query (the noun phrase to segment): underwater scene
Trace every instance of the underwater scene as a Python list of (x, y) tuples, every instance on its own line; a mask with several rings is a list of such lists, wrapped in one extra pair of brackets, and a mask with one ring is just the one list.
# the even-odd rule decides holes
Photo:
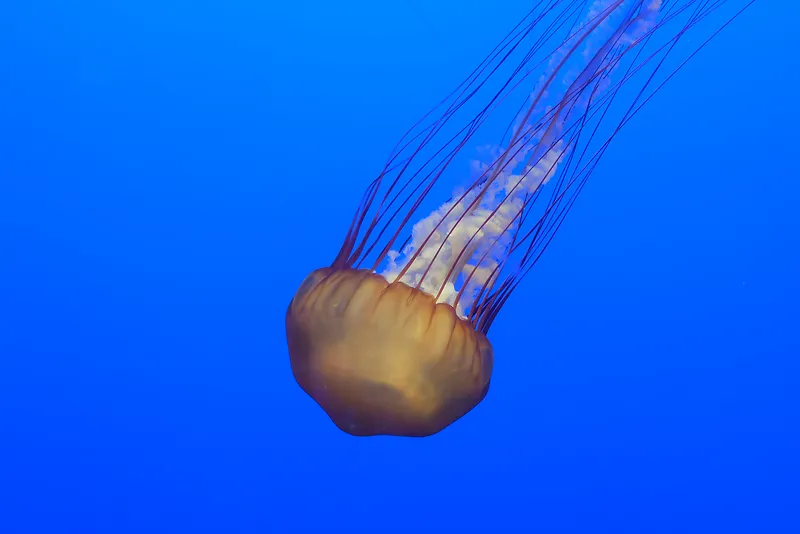
[(800, 4), (782, 0), (391, 0), (387, 2), (124, 0), (114, 2), (46, 0), (10, 4), (3, 9), (0, 61), (0, 533), (110, 533), (797, 533), (800, 528), (800, 187), (796, 29)]

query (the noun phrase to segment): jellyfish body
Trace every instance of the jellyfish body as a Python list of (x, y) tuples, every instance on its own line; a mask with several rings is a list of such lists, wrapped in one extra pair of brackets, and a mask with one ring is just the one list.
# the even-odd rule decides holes
[(322, 406), (337, 426), (354, 435), (388, 434), (410, 436), (425, 436), (437, 432), (466, 413), (483, 399), (487, 391), (493, 361), (491, 345), (483, 334), (476, 332), (470, 323), (458, 317), (451, 305), (435, 302), (432, 296), (400, 282), (389, 284), (383, 277), (368, 270), (338, 269), (322, 269), (311, 274), (296, 295), (287, 314), (287, 336), (293, 372), (300, 386)]
[[(493, 349), (486, 335), (498, 312), (546, 248), (615, 135), (699, 48), (674, 59), (687, 33), (705, 22), (722, 21), (700, 47), (752, 3), (721, 17), (726, 0), (595, 0), (541, 0), (452, 94), (431, 111), (401, 139), (380, 175), (370, 184), (355, 215), (340, 252), (330, 266), (311, 273), (300, 287), (287, 310), (286, 325), (291, 365), (297, 381), (343, 431), (356, 435), (426, 436), (438, 432), (474, 408), (487, 395), (493, 364)], [(490, 158), (473, 166), (474, 179), (428, 216), (411, 222), (445, 172), (450, 170), (465, 146), (506, 107), (514, 110), (503, 140), (489, 149)], [(473, 105), (473, 117), (460, 127), (457, 118), (469, 112)], [(477, 103), (485, 93), (488, 103)]]

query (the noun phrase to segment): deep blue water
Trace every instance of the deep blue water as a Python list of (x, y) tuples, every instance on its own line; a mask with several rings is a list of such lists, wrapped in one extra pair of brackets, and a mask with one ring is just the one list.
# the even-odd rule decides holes
[(490, 334), (497, 358), (491, 393), (477, 409), (439, 435), (427, 439), (354, 438), (340, 432), (296, 385), (289, 369), (283, 322), (286, 306), (305, 274), (333, 259), (361, 194), (404, 129), (454, 86), (525, 11), (528, 1), (386, 1), (35, 1), (4, 3), (0, 28), (0, 533), (494, 532), (669, 533), (800, 532), (800, 236), (796, 27), (800, 12), (796, 2), (761, 0), (693, 60), (617, 139), (551, 247), (499, 316)]

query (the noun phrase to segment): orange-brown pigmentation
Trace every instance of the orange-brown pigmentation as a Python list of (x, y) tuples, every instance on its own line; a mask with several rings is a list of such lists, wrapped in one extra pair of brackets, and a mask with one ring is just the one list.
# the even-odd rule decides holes
[(290, 304), (286, 317), (287, 336), (292, 369), (298, 383), (325, 411), (340, 429), (354, 435), (426, 436), (438, 432), (468, 412), (482, 400), (487, 393), (493, 362), (493, 351), (486, 337), (473, 329), (471, 323), (458, 317), (450, 305), (435, 302), (432, 296), (399, 282), (390, 284), (382, 277), (370, 271), (349, 269), (337, 270), (328, 268), (315, 271), (304, 281)]

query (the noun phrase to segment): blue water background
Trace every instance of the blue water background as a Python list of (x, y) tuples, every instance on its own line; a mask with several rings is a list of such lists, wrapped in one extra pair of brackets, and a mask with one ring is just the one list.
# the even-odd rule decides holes
[(681, 72), (617, 139), (552, 246), (498, 318), (491, 332), (497, 358), (491, 393), (477, 409), (445, 431), (429, 439), (357, 439), (339, 432), (292, 380), (284, 337), (285, 306), (306, 274), (334, 257), (360, 196), (405, 128), (462, 79), (527, 8), (523, 0), (272, 1), (32, 1), (3, 3), (0, 37), (0, 533), (566, 532), (669, 533), (800, 532), (800, 303), (800, 204), (797, 2), (760, 0)]

